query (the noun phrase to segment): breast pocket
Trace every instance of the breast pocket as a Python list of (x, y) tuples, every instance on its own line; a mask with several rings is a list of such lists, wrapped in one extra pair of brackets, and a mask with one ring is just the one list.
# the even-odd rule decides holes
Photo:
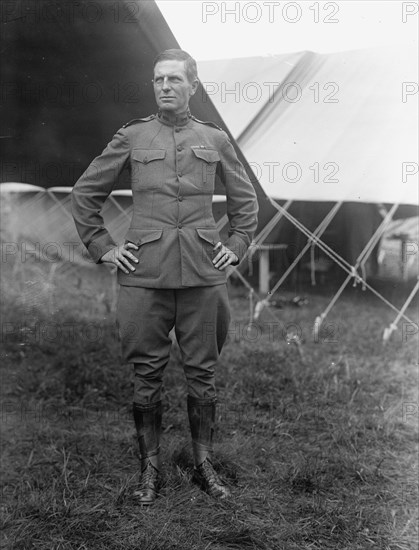
[(162, 149), (133, 149), (131, 155), (131, 175), (133, 186), (138, 189), (158, 189), (163, 185), (166, 176), (165, 171), (165, 164), (166, 150)]
[(138, 259), (138, 264), (135, 264), (135, 271), (129, 274), (133, 277), (156, 278), (160, 276), (161, 248), (163, 229), (138, 229), (132, 228), (128, 230), (125, 240), (126, 243), (129, 242), (136, 244), (139, 250), (129, 249), (132, 254)]
[(217, 164), (221, 159), (217, 150), (210, 149), (192, 148), (196, 161), (195, 180), (195, 184), (198, 188), (202, 188), (212, 193), (214, 189), (215, 175), (216, 174)]

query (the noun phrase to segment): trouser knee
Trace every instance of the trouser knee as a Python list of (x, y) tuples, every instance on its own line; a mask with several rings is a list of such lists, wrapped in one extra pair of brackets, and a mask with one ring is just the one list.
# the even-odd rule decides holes
[(156, 402), (161, 400), (161, 393), (163, 374), (164, 368), (157, 369), (154, 371), (150, 369), (148, 365), (134, 364), (134, 395), (133, 399), (134, 403), (148, 404)]
[(184, 370), (187, 382), (188, 391), (188, 395), (198, 399), (212, 399), (216, 397), (215, 380), (215, 374), (213, 366), (205, 368), (191, 366), (189, 365), (184, 365)]

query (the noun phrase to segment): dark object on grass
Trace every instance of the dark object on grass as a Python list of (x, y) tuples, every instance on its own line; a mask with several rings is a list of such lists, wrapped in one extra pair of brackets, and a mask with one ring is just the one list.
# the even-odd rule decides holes
[(291, 305), (297, 307), (301, 307), (308, 304), (308, 300), (307, 297), (303, 296), (298, 296), (298, 295), (291, 299), (281, 297), (276, 300), (271, 301), (270, 303), (272, 306), (280, 309), (286, 306)]

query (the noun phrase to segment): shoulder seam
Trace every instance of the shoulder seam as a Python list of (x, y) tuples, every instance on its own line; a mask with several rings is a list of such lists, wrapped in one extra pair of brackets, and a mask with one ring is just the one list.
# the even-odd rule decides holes
[(218, 125), (211, 121), (203, 121), (198, 119), (194, 116), (192, 114), (191, 118), (196, 122), (206, 125), (208, 125), (221, 131), (223, 131), (221, 127), (218, 126)]
[(143, 118), (141, 118), (133, 119), (122, 126), (122, 128), (125, 128), (131, 125), (142, 122), (147, 122), (153, 120), (155, 117), (155, 115), (150, 115), (150, 116)]

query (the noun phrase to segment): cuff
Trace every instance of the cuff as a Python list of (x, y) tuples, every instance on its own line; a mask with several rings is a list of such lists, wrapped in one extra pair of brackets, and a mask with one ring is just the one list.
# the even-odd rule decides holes
[(238, 258), (238, 262), (230, 265), (238, 265), (243, 258), (247, 250), (248, 246), (241, 238), (236, 235), (233, 235), (227, 239), (223, 244), (233, 252), (235, 253)]
[(117, 246), (112, 239), (108, 233), (99, 237), (89, 244), (87, 248), (89, 253), (92, 258), (96, 263), (100, 263), (102, 256), (107, 252), (116, 246)]

